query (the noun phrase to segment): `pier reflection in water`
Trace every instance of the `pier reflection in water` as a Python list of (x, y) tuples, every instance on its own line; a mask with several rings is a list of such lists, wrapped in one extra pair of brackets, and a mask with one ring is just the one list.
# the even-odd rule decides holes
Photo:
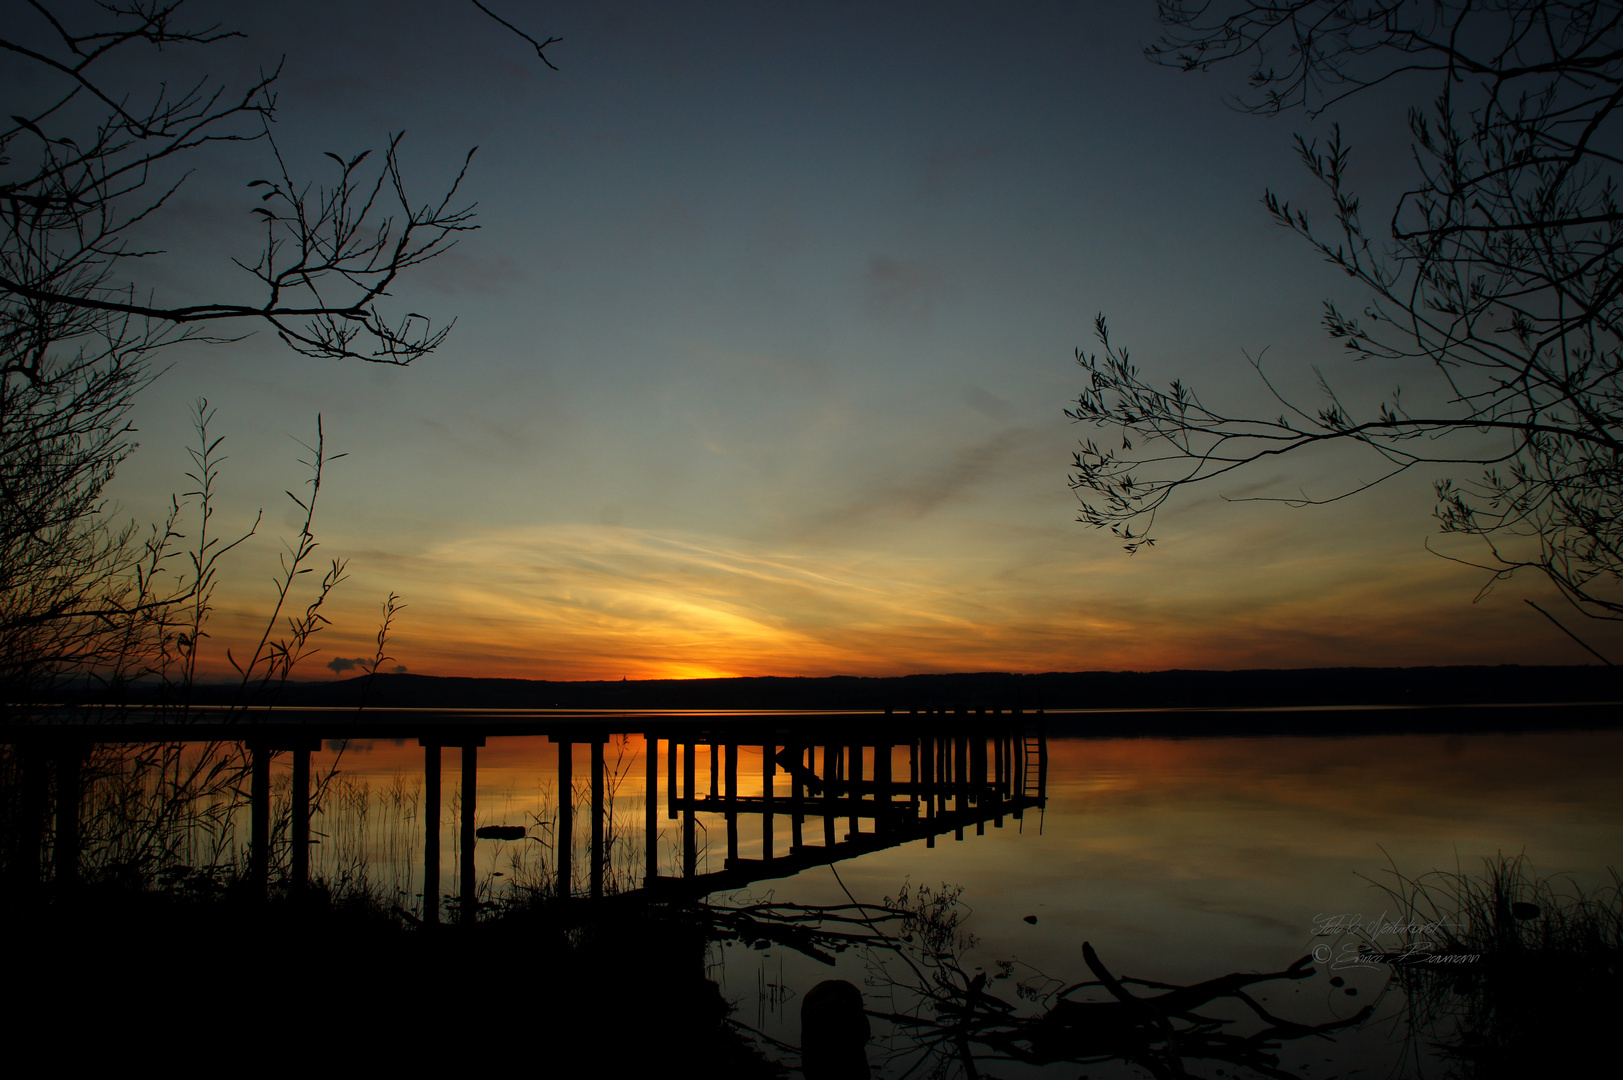
[[(961, 841), (969, 828), (980, 835), (1045, 804), (1047, 745), (1037, 718), (989, 717), (933, 723), (927, 732), (914, 723), (866, 718), (854, 722), (824, 717), (816, 727), (713, 719), (663, 725), (634, 736), (610, 735), (601, 727), (567, 726), (546, 737), (556, 748), (555, 783), (554, 819), (527, 811), (533, 824), (551, 824), (552, 895), (600, 898), (607, 892), (705, 896), (922, 839), (929, 848), (945, 833)], [(610, 787), (619, 788), (641, 757), (642, 787), (627, 800), (642, 802), (641, 872), (612, 866), (616, 852), (629, 861), (627, 822), (612, 820)], [(530, 838), (529, 828), (507, 823), (478, 827), (473, 801), (465, 798), (457, 811), (461, 821), (461, 851), (474, 850), (473, 840)], [(460, 897), (476, 901), (481, 879), (474, 860), (460, 859)], [(423, 880), (437, 880), (440, 870), (437, 830), (429, 823)], [(427, 805), (436, 805), (438, 747), (428, 744), (425, 788)], [(478, 749), (464, 748), (462, 791), (474, 790), (478, 778), (468, 773)], [(587, 757), (585, 790), (577, 793), (577, 753)], [(617, 743), (617, 767), (611, 776), (606, 749)], [(533, 744), (527, 748), (532, 782), (538, 778)], [(725, 853), (717, 870), (712, 856), (724, 836)], [(425, 900), (424, 918), (438, 918), (437, 904)], [(584, 882), (575, 871), (585, 848)]]

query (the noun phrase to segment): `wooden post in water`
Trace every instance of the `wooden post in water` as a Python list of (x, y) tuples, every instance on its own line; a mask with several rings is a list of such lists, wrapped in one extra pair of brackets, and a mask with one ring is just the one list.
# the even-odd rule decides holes
[(262, 741), (249, 744), (250, 762), (250, 882), (255, 896), (262, 898), (268, 887), (270, 853), (269, 848), (269, 776), (270, 750)]
[(824, 801), (823, 814), (824, 848), (832, 848), (835, 844), (835, 801), (838, 788), (838, 765), (834, 745), (825, 745), (823, 757), (823, 791)]
[(477, 918), (476, 846), (477, 776), (477, 748), (483, 743), (483, 739), (466, 741), (461, 748), (461, 842), (462, 861), (460, 879), (461, 919), (464, 925), (472, 926)]
[(61, 891), (71, 890), (78, 885), (81, 838), (80, 831), (80, 815), (82, 799), (82, 764), (86, 748), (74, 740), (65, 740), (56, 747), (56, 777), (57, 789), (53, 856), (56, 886)]
[(13, 897), (30, 898), (41, 884), (45, 825), (50, 809), (49, 792), (48, 759), (37, 744), (24, 744), (16, 747), (21, 775), (21, 823), (14, 836), (16, 846), (8, 858), (8, 866), (14, 876), (8, 887)]
[(668, 768), (667, 783), (668, 819), (675, 820), (678, 816), (676, 801), (678, 789), (678, 743), (673, 739), (668, 741)]
[(875, 833), (887, 831), (891, 822), (890, 810), (892, 801), (892, 745), (882, 742), (875, 747), (874, 773), (875, 795)]
[(962, 841), (964, 837), (962, 817), (968, 808), (969, 779), (970, 775), (968, 758), (969, 744), (968, 734), (961, 726), (952, 741), (954, 790), (954, 808), (960, 821), (955, 830), (955, 840)]
[[(920, 785), (923, 789), (923, 814), (926, 820), (935, 820), (937, 810), (936, 793), (941, 776), (940, 763), (940, 740), (933, 736), (920, 736), (919, 749)], [(922, 842), (926, 849), (935, 847), (935, 824)]]
[[(924, 814), (927, 821), (933, 821), (938, 812), (937, 795), (937, 787), (939, 778), (938, 759), (939, 740), (933, 735), (921, 735), (918, 755)], [(935, 834), (932, 826), (926, 838), (926, 848), (935, 848)]]
[(910, 797), (909, 803), (916, 817), (919, 803), (920, 765), (920, 737), (916, 735), (910, 740), (908, 748)]
[(946, 812), (950, 780), (950, 736), (943, 734), (934, 739), (934, 784), (936, 815)]
[[(791, 775), (791, 794), (793, 805), (791, 831), (791, 854), (799, 853), (804, 844), (803, 828), (804, 822), (804, 801), (806, 793), (802, 775), (798, 767)], [(793, 758), (798, 765), (804, 765), (806, 755), (800, 746), (793, 748)], [(791, 748), (785, 747), (785, 753), (789, 754)]]
[(972, 786), (971, 797), (977, 807), (983, 799), (988, 782), (987, 774), (988, 760), (985, 729), (977, 728), (970, 741), (971, 778)]
[(658, 762), (659, 739), (654, 735), (649, 733), (645, 737), (645, 832), (645, 887), (651, 887), (658, 876), (658, 832), (657, 828)]
[(727, 835), (727, 858), (729, 866), (739, 858), (739, 815), (737, 802), (738, 792), (738, 775), (737, 770), (739, 749), (736, 741), (729, 741), (725, 748), (725, 765), (724, 792)]
[(1011, 719), (1007, 723), (998, 725), (998, 780), (997, 789), (998, 815), (992, 821), (992, 828), (1003, 828), (1003, 811), (1010, 800), (1010, 766), (1014, 759), (1010, 743), (1010, 730), (1015, 722)]
[(953, 798), (953, 810), (969, 810), (969, 731), (959, 731), (958, 736), (953, 741), (953, 777), (958, 783)]
[(860, 818), (861, 798), (860, 785), (863, 778), (864, 768), (863, 764), (864, 748), (860, 743), (853, 742), (849, 747), (849, 779), (848, 791), (849, 807), (847, 840), (860, 836)]
[(437, 924), (440, 920), (440, 872), (441, 866), (440, 833), (442, 797), (441, 786), (442, 756), (440, 743), (427, 739), (419, 739), (424, 749), (424, 768), (425, 788), (423, 814), (424, 826), (424, 851), (422, 907), (422, 917), (425, 924)]
[(602, 738), (594, 738), (591, 744), (592, 821), (591, 878), (591, 897), (599, 900), (603, 895), (605, 870), (604, 827), (606, 814), (604, 744)]
[(1045, 721), (1039, 721), (1038, 747), (1039, 751), (1038, 782), (1039, 797), (1046, 803), (1046, 783), (1048, 764), (1046, 734), (1044, 729)]
[(566, 739), (558, 739), (558, 777), (557, 781), (558, 799), (558, 820), (556, 828), (555, 843), (557, 860), (556, 879), (556, 893), (559, 898), (567, 900), (572, 895), (572, 856), (573, 834), (572, 805), (572, 758), (573, 752), (572, 743)]
[(709, 747), (710, 752), (709, 771), (709, 797), (714, 800), (719, 798), (719, 763), (720, 746), (712, 736)]
[(762, 823), (762, 859), (767, 862), (774, 857), (773, 846), (774, 819), (773, 814), (774, 793), (773, 788), (776, 769), (776, 744), (763, 745), (763, 800)]
[(989, 795), (987, 730), (978, 726), (972, 739), (971, 748), (971, 756), (974, 773), (973, 801), (976, 808), (976, 836), (985, 835), (985, 821), (982, 809)]
[(299, 740), (293, 750), (293, 768), (291, 798), (291, 887), (295, 896), (302, 896), (308, 884), (310, 852), (310, 764), (311, 748), (308, 741)]
[(693, 804), (695, 781), (695, 743), (686, 741), (683, 745), (683, 782), (682, 793), (687, 805), (683, 818), (683, 877), (692, 877), (696, 872), (697, 859), (696, 838), (696, 812)]
[(992, 783), (998, 790), (998, 799), (1003, 799), (1003, 727), (999, 723), (993, 735), (992, 748)]

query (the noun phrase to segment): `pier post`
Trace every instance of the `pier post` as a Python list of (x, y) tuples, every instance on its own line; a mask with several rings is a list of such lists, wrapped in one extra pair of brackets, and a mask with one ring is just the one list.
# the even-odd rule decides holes
[(926, 848), (934, 848), (936, 835), (934, 822), (944, 810), (942, 791), (943, 785), (943, 765), (942, 748), (945, 741), (941, 736), (933, 734), (925, 738), (921, 758), (925, 782), (925, 813), (931, 824), (926, 840)]
[(825, 745), (823, 755), (823, 815), (824, 847), (832, 849), (835, 844), (835, 818), (838, 766), (834, 745)]
[(82, 797), (82, 765), (87, 749), (77, 741), (67, 740), (58, 744), (56, 751), (56, 791), (55, 835), (53, 852), (56, 886), (61, 891), (71, 890), (78, 884), (81, 839), (80, 820)]
[(442, 756), (440, 743), (429, 739), (418, 739), (424, 750), (424, 774), (425, 786), (423, 811), (424, 829), (424, 847), (422, 917), (425, 924), (434, 925), (440, 922), (441, 816), (442, 795), (441, 788)]
[(860, 788), (864, 772), (864, 747), (859, 743), (853, 742), (849, 747), (849, 778), (848, 791), (849, 807), (847, 840), (860, 836), (860, 812), (862, 803)]
[(951, 779), (951, 738), (947, 734), (935, 738), (935, 793), (936, 811), (938, 815), (946, 811)]
[(737, 742), (729, 742), (725, 748), (725, 766), (724, 790), (727, 836), (727, 858), (729, 866), (739, 858), (739, 814), (737, 802), (738, 792), (738, 774), (737, 770), (739, 751)]
[(594, 738), (591, 744), (592, 821), (591, 832), (591, 897), (598, 900), (603, 896), (605, 871), (604, 828), (604, 818), (606, 814), (604, 744), (602, 738)]
[(888, 830), (891, 820), (889, 812), (893, 798), (892, 783), (892, 746), (888, 743), (881, 743), (875, 747), (874, 772), (875, 798), (875, 832), (880, 833)]
[(683, 815), (683, 877), (692, 877), (696, 872), (697, 857), (696, 840), (696, 812), (693, 804), (696, 771), (694, 759), (696, 744), (690, 741), (683, 744), (683, 781), (682, 794), (687, 806)]
[(987, 744), (988, 732), (983, 728), (977, 728), (971, 740), (971, 762), (973, 773), (972, 801), (976, 811), (976, 836), (985, 836), (985, 816), (982, 811), (989, 793), (988, 780), (989, 757)]
[(485, 741), (481, 738), (464, 742), (461, 747), (461, 820), (460, 824), (462, 861), (460, 879), (461, 919), (464, 925), (472, 926), (477, 919), (476, 834), (477, 791), (477, 749)]
[(20, 771), (21, 817), (20, 826), (12, 838), (15, 845), (6, 862), (13, 876), (7, 887), (13, 896), (30, 899), (42, 881), (42, 854), (44, 846), (45, 824), (50, 810), (48, 763), (37, 743), (23, 743), (15, 746)]
[[(804, 823), (804, 803), (806, 792), (801, 772), (799, 767), (791, 773), (791, 796), (793, 804), (791, 823), (791, 854), (798, 853), (804, 845), (803, 827)], [(806, 755), (800, 746), (792, 747), (794, 759), (798, 765), (804, 764)], [(785, 755), (789, 754), (791, 748), (785, 747)]]
[(959, 729), (958, 736), (953, 741), (953, 778), (957, 781), (953, 796), (953, 810), (969, 810), (969, 732)]
[(970, 757), (972, 790), (971, 797), (974, 803), (978, 806), (982, 800), (988, 782), (987, 777), (988, 756), (986, 743), (987, 739), (986, 732), (982, 729), (977, 729), (970, 740)]
[(293, 749), (293, 770), (291, 796), (291, 887), (295, 896), (302, 896), (309, 882), (310, 840), (310, 769), (311, 747), (307, 740), (299, 740)]
[(911, 790), (911, 797), (909, 801), (916, 817), (919, 802), (920, 764), (920, 752), (921, 739), (918, 735), (910, 741), (908, 748), (909, 764), (909, 783)]
[(645, 887), (651, 887), (658, 876), (658, 832), (657, 828), (658, 784), (658, 755), (659, 741), (656, 735), (646, 734), (645, 739), (645, 831)]
[(668, 744), (667, 790), (668, 810), (668, 818), (674, 821), (678, 816), (677, 808), (678, 778), (678, 752), (679, 744), (675, 739), (667, 740)]
[(1046, 785), (1048, 766), (1048, 758), (1046, 736), (1043, 726), (1043, 722), (1039, 721), (1038, 746), (1039, 755), (1038, 770), (1038, 785), (1039, 797), (1045, 806), (1047, 791)]
[(773, 808), (774, 800), (773, 787), (776, 770), (776, 744), (763, 745), (763, 795), (762, 828), (762, 861), (770, 861), (773, 857), (773, 841), (774, 823)]
[(567, 900), (572, 895), (572, 858), (573, 836), (572, 802), (573, 798), (572, 764), (573, 746), (569, 739), (558, 739), (558, 777), (557, 781), (558, 801), (558, 819), (554, 838), (557, 858), (556, 891), (558, 898)]
[(250, 882), (255, 896), (263, 899), (268, 887), (270, 854), (269, 848), (269, 770), (271, 751), (264, 742), (249, 743), (250, 765)]
[(1005, 732), (1000, 724), (995, 733), (993, 770), (994, 774), (994, 784), (997, 790), (999, 799), (1001, 802), (1005, 788), (1004, 764)]

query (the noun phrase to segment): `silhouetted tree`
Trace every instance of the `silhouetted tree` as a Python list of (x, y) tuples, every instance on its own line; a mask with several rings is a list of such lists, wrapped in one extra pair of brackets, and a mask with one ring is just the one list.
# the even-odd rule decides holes
[(1300, 504), (1340, 499), (1416, 467), (1480, 467), (1479, 478), (1435, 481), (1441, 531), (1482, 537), (1495, 581), (1527, 568), (1543, 573), (1585, 615), (1623, 619), (1623, 324), (1623, 216), (1616, 187), (1623, 153), (1623, 9), (1616, 4), (1549, 0), (1293, 0), (1289, 2), (1162, 0), (1163, 38), (1146, 51), (1152, 60), (1191, 71), (1231, 62), (1250, 67), (1249, 92), (1237, 105), (1265, 115), (1301, 107), (1313, 118), (1338, 102), (1382, 84), (1412, 85), (1433, 97), (1407, 110), (1416, 177), (1376, 229), (1367, 229), (1347, 179), (1350, 150), (1335, 126), (1323, 142), (1297, 136), (1299, 154), (1329, 198), (1333, 224), (1326, 230), (1270, 190), (1264, 200), (1270, 213), (1373, 294), (1357, 315), (1326, 303), (1324, 326), (1356, 359), (1381, 358), (1432, 370), (1437, 391), (1421, 402), (1393, 393), (1367, 413), (1347, 404), (1321, 376), (1322, 399), (1311, 406), (1288, 400), (1255, 362), (1260, 379), (1278, 403), (1257, 416), (1209, 407), (1183, 382), (1153, 386), (1107, 337), (1102, 315), (1096, 326), (1102, 352), (1076, 354), (1090, 378), (1069, 416), (1121, 431), (1120, 447), (1086, 441), (1074, 458), (1072, 485), (1083, 503), (1082, 522), (1111, 529), (1131, 552), (1151, 542), (1155, 513), (1174, 492), (1262, 461), (1328, 443), (1358, 444), (1385, 459), (1379, 479), (1322, 499), (1281, 500)]
[[(75, 8), (33, 0), (0, 27), (0, 50), (23, 99), (9, 103), (0, 122), (0, 700), (57, 673), (94, 667), (128, 644), (132, 620), (176, 602), (186, 590), (156, 591), (151, 574), (172, 535), (173, 519), (143, 545), (133, 529), (116, 529), (103, 511), (101, 491), (133, 448), (127, 418), (134, 396), (155, 377), (154, 356), (179, 341), (230, 341), (267, 326), (291, 349), (308, 356), (404, 365), (436, 349), (451, 329), (413, 311), (390, 311), (390, 292), (402, 273), (437, 256), (475, 225), (458, 193), (472, 150), (441, 194), (414, 204), (401, 174), (398, 134), (377, 152), (336, 155), (325, 187), (297, 180), (273, 140), (278, 68), (234, 89), (207, 78), (192, 84), (166, 75), (166, 58), (240, 35), (218, 25), (185, 24), (180, 0), (119, 0)], [(225, 143), (265, 143), (271, 169), (247, 184), (265, 239), (257, 259), (235, 263), (259, 292), (255, 300), (162, 296), (141, 278), (155, 215), (177, 190), (197, 157)], [(475, 6), (543, 52), (555, 39), (537, 43), (474, 0)]]

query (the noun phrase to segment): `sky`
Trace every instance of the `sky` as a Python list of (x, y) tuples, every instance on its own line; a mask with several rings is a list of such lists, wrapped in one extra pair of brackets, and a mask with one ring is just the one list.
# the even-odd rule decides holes
[[(549, 46), (550, 71), (526, 44), (465, 2), (218, 4), (190, 0), (181, 11), (245, 36), (131, 62), (131, 86), (154, 72), (237, 87), (281, 61), (275, 141), (295, 174), (327, 182), (333, 164), (397, 133), (413, 203), (435, 199), (477, 145), (462, 191), (481, 228), (398, 282), (388, 308), (457, 322), (441, 349), (406, 368), (305, 359), (262, 332), (230, 344), (177, 346), (131, 413), (141, 445), (107, 490), (115, 515), (152, 522), (187, 484), (193, 402), (207, 398), (224, 461), (215, 527), (259, 530), (223, 562), (204, 665), (252, 651), (274, 606), (273, 574), (302, 516), (286, 495), (308, 479), (298, 460), (320, 421), (330, 454), (314, 520), (319, 558), (348, 560), (301, 678), (346, 676), (375, 653), (380, 605), (392, 591), (406, 605), (391, 630), (384, 670), (556, 679), (1573, 662), (1590, 659), (1523, 602), (1558, 603), (1547, 584), (1519, 577), (1480, 596), (1487, 575), (1438, 555), (1481, 558), (1479, 547), (1437, 534), (1430, 474), (1407, 476), (1357, 498), (1305, 509), (1257, 499), (1334, 495), (1377, 476), (1379, 461), (1337, 452), (1272, 463), (1177, 499), (1158, 520), (1159, 545), (1129, 557), (1112, 537), (1078, 524), (1067, 472), (1076, 440), (1095, 434), (1068, 421), (1098, 313), (1153, 382), (1184, 378), (1212, 404), (1274, 413), (1248, 357), (1259, 357), (1287, 396), (1315, 401), (1315, 366), (1353, 401), (1429, 392), (1431, 373), (1348, 363), (1318, 325), (1326, 298), (1358, 308), (1365, 298), (1262, 208), (1269, 187), (1325, 215), (1290, 140), (1339, 120), (1355, 146), (1353, 181), (1379, 206), (1408, 176), (1402, 117), (1417, 88), (1393, 86), (1330, 118), (1245, 116), (1226, 101), (1242, 71), (1180, 74), (1142, 58), (1157, 32), (1154, 4), (503, 4), (491, 8)], [(258, 254), (252, 181), (271, 166), (262, 140), (199, 153), (178, 193), (146, 223), (158, 255), (142, 260), (140, 286), (167, 304), (254, 297), (251, 280), (230, 262)], [(1584, 627), (1603, 650), (1623, 639)]]

